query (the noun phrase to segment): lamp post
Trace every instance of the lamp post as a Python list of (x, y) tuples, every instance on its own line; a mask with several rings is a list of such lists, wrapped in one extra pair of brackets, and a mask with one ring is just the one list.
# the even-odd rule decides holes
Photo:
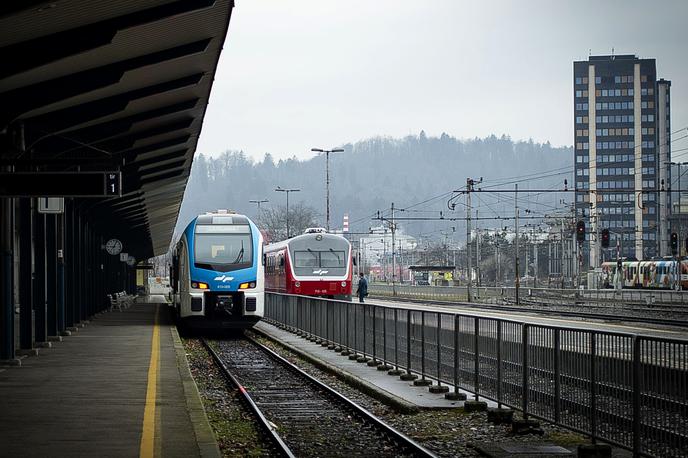
[(329, 153), (345, 152), (342, 148), (336, 149), (327, 150), (316, 148), (312, 148), (311, 151), (316, 152), (325, 153), (326, 157), (326, 228), (329, 233), (330, 229), (330, 209), (329, 178)]
[(262, 203), (266, 203), (270, 201), (266, 199), (262, 199), (260, 200), (249, 200), (250, 203), (253, 203), (257, 204), (258, 211), (260, 211), (261, 205)]
[(285, 192), (286, 194), (286, 222), (287, 236), (287, 240), (290, 236), (289, 225), (289, 193), (292, 192), (298, 192), (301, 190), (299, 189), (284, 189), (279, 186), (275, 189), (275, 191), (280, 192)]

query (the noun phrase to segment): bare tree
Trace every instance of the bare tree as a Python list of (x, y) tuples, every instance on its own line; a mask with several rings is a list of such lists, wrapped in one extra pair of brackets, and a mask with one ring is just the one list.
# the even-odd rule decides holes
[[(261, 208), (261, 212), (258, 221), (259, 226), (264, 230), (269, 242), (276, 242), (287, 238), (287, 229), (286, 206), (275, 206), (267, 208)], [(311, 207), (307, 206), (302, 203), (295, 203), (290, 205), (289, 212), (289, 228), (290, 236), (302, 234), (306, 228), (318, 226), (318, 218), (319, 214)]]

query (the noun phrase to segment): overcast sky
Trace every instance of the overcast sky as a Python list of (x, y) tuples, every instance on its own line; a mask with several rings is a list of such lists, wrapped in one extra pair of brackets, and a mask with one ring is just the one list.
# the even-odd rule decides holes
[(643, 58), (656, 58), (658, 77), (672, 80), (672, 130), (688, 126), (688, 1), (589, 1), (515, 0), (489, 1), (425, 0), (236, 0), (197, 152), (216, 155), (227, 149), (240, 149), (258, 160), (268, 151), (278, 158), (292, 157), (309, 158), (311, 147), (332, 147), (378, 135), (399, 137), (425, 130), (428, 135), (450, 134), (462, 138), (504, 133), (515, 139), (549, 140), (554, 145), (571, 145), (573, 136), (572, 89), (572, 61), (586, 59), (591, 49), (593, 54), (633, 54)]

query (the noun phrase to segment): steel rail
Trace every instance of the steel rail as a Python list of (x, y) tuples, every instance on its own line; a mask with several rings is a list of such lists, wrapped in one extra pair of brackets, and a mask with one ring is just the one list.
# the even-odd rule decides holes
[[(433, 453), (407, 436), (386, 423), (344, 395), (307, 373), (297, 366), (272, 350), (249, 336), (245, 336), (246, 339), (277, 362), (304, 379), (312, 385), (326, 393), (352, 411), (362, 419), (387, 436), (401, 447), (418, 457), (437, 457)], [(236, 378), (232, 375), (216, 353), (204, 339), (204, 345), (209, 348), (215, 359), (221, 363), (222, 371), (227, 374), (240, 389), (246, 398), (250, 399), (253, 411), (260, 412), (260, 410), (247, 391), (241, 385)], [(275, 436), (279, 438), (278, 434), (271, 429)], [(261, 418), (267, 420), (261, 412)]]
[(395, 296), (375, 295), (370, 295), (371, 299), (389, 300), (393, 301), (432, 305), (458, 306), (481, 310), (516, 312), (536, 314), (552, 317), (570, 317), (615, 322), (631, 322), (645, 324), (653, 324), (665, 326), (688, 327), (688, 320), (676, 320), (640, 317), (623, 317), (615, 315), (600, 314), (584, 312), (577, 312), (539, 309), (527, 309), (523, 307), (508, 306), (452, 301), (444, 301), (432, 299), (418, 299)]
[(279, 435), (272, 423), (268, 420), (243, 386), (229, 370), (218, 354), (206, 340), (205, 338), (201, 338), (202, 343), (211, 356), (214, 361), (219, 368), (225, 378), (237, 388), (262, 427), (268, 434), (274, 444), (282, 455), (289, 458), (296, 458), (296, 456)]
[(386, 423), (350, 399), (321, 381), (312, 376), (271, 349), (256, 341), (255, 339), (248, 337), (249, 340), (279, 362), (298, 374), (302, 376), (315, 386), (331, 395), (353, 410), (365, 420), (369, 422), (389, 436), (400, 445), (412, 452), (414, 456), (423, 457), (436, 457), (436, 455), (407, 436)]

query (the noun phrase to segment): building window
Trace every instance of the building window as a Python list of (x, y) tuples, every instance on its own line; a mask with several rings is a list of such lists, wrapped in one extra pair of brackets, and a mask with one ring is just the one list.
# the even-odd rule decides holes
[(628, 89), (628, 96), (633, 96), (634, 94), (634, 89)]
[(582, 78), (580, 77), (576, 77), (575, 80), (575, 84), (582, 84)]
[(601, 77), (597, 76), (595, 78), (595, 84), (601, 84)]
[(641, 75), (641, 82), (647, 82), (647, 75)]

